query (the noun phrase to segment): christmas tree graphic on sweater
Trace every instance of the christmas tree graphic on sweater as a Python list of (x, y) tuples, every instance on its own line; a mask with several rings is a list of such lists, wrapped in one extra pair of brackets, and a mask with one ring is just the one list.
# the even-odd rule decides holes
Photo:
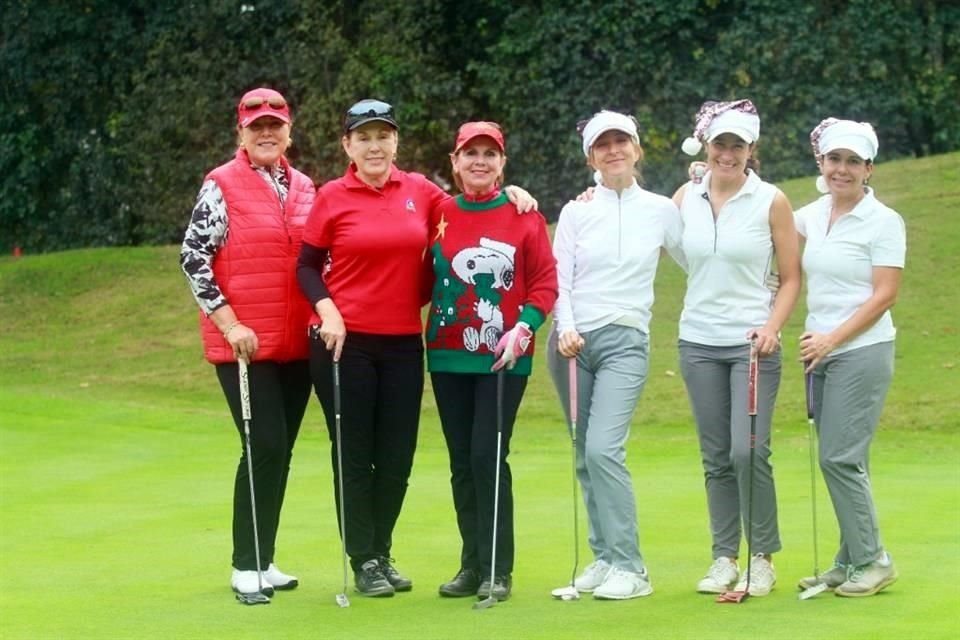
[(515, 246), (481, 236), (477, 245), (460, 249), (448, 262), (438, 241), (431, 248), (436, 276), (426, 341), (433, 343), (439, 341), (438, 347), (442, 349), (477, 351), (484, 347), (492, 354), (504, 330), (504, 317), (501, 309), (502, 291), (510, 291), (514, 282), (514, 258), (516, 250)]

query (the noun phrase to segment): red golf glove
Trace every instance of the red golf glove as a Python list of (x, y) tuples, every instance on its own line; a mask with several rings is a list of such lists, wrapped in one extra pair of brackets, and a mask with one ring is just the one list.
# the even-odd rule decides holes
[(499, 358), (492, 367), (492, 371), (498, 371), (504, 367), (511, 370), (519, 357), (525, 353), (533, 337), (533, 332), (525, 322), (518, 322), (513, 328), (502, 335), (495, 349), (494, 356)]

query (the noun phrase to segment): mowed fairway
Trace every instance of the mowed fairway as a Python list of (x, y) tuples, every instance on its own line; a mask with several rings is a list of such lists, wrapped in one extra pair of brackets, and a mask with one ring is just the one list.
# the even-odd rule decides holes
[[(201, 359), (195, 308), (177, 264), (178, 247), (89, 250), (0, 260), (0, 571), (7, 589), (0, 601), (0, 638), (324, 638), (465, 639), (760, 638), (955, 638), (960, 636), (960, 308), (955, 281), (960, 248), (960, 153), (879, 165), (873, 179), (879, 198), (903, 213), (908, 229), (908, 264), (894, 317), (898, 328), (897, 371), (870, 462), (884, 539), (897, 563), (901, 580), (875, 598), (844, 599), (825, 594), (798, 602), (796, 580), (813, 570), (808, 447), (800, 365), (793, 362), (805, 306), (801, 302), (785, 335), (785, 369), (775, 418), (774, 459), (784, 551), (774, 558), (779, 581), (771, 596), (723, 606), (693, 590), (711, 560), (702, 473), (683, 383), (677, 372), (675, 338), (683, 285), (680, 271), (664, 260), (658, 277), (650, 379), (636, 415), (628, 451), (640, 515), (641, 543), (655, 589), (653, 596), (626, 602), (553, 601), (549, 590), (568, 582), (573, 558), (569, 439), (541, 355), (522, 407), (510, 455), (515, 480), (517, 553), (513, 598), (487, 611), (472, 611), (472, 600), (440, 599), (435, 588), (458, 569), (459, 544), (450, 497), (446, 454), (430, 390), (425, 394), (419, 449), (393, 551), (398, 566), (415, 580), (414, 591), (387, 600), (363, 599), (349, 587), (350, 609), (338, 609), (334, 597), (341, 589), (340, 549), (333, 503), (327, 434), (313, 399), (296, 452), (278, 543), (278, 564), (301, 578), (301, 588), (277, 595), (269, 606), (241, 607), (229, 592), (231, 477), (241, 448), (211, 368)], [(820, 566), (827, 569), (838, 539), (825, 487), (818, 477)], [(796, 207), (815, 197), (812, 178), (782, 185)], [(581, 568), (590, 560), (581, 508)]]

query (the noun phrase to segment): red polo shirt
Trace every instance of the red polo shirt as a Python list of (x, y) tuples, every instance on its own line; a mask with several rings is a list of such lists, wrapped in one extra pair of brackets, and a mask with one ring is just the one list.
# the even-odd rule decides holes
[[(329, 259), (323, 270), (324, 281), (344, 321), (347, 331), (388, 335), (420, 334), (422, 330), (420, 285), (428, 236), (428, 220), (433, 209), (451, 197), (421, 174), (404, 172), (393, 166), (387, 184), (380, 189), (369, 186), (357, 177), (355, 167), (352, 163), (343, 177), (326, 183), (318, 191), (302, 237), (305, 243), (330, 250)], [(314, 313), (310, 323), (320, 322), (319, 317)]]

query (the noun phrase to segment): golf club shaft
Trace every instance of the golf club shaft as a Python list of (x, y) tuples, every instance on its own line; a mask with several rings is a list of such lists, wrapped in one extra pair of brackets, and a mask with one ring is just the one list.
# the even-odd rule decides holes
[(573, 538), (574, 562), (571, 577), (571, 587), (575, 589), (575, 581), (579, 565), (578, 524), (578, 496), (577, 487), (578, 481), (576, 472), (577, 454), (577, 429), (578, 403), (577, 380), (577, 364), (576, 357), (571, 357), (569, 361), (569, 373), (568, 378), (569, 386), (570, 420), (572, 472), (573, 520)]
[(500, 462), (503, 426), (505, 369), (501, 369), (497, 372), (496, 391), (496, 410), (497, 435), (495, 467), (493, 513), (490, 582), (490, 589), (487, 600), (495, 600), (493, 593), (495, 583), (496, 569), (495, 564), (496, 560), (497, 534), (499, 503), (500, 477)]
[(333, 399), (335, 419), (335, 429), (337, 464), (337, 487), (338, 493), (340, 529), (343, 582), (341, 596), (338, 601), (342, 600), (346, 601), (346, 593), (348, 580), (347, 561), (347, 554), (345, 544), (345, 534), (346, 530), (345, 515), (343, 473), (341, 431), (341, 390), (339, 362), (334, 360), (332, 364), (333, 386)]
[(250, 431), (250, 423), (252, 419), (248, 366), (246, 359), (238, 358), (238, 366), (240, 395), (243, 423), (250, 497), (256, 564), (258, 579), (258, 587), (262, 591), (264, 587), (261, 563), (254, 481), (253, 474), (252, 451)]
[(752, 517), (753, 505), (753, 491), (756, 441), (756, 429), (758, 398), (759, 366), (759, 355), (755, 340), (751, 342), (748, 376), (748, 412), (750, 420), (748, 487), (747, 543), (748, 556), (747, 565), (746, 587), (745, 591), (749, 595), (753, 553), (752, 549), (753, 525)]
[[(808, 371), (805, 375), (805, 390), (806, 408), (808, 423), (809, 454), (810, 462), (811, 494), (811, 504), (814, 562), (814, 576), (817, 580), (820, 574), (819, 569), (818, 538), (817, 511), (816, 484), (816, 470), (817, 462), (816, 445), (817, 439), (816, 434), (813, 392), (813, 373)], [(809, 363), (804, 362), (805, 371)]]

